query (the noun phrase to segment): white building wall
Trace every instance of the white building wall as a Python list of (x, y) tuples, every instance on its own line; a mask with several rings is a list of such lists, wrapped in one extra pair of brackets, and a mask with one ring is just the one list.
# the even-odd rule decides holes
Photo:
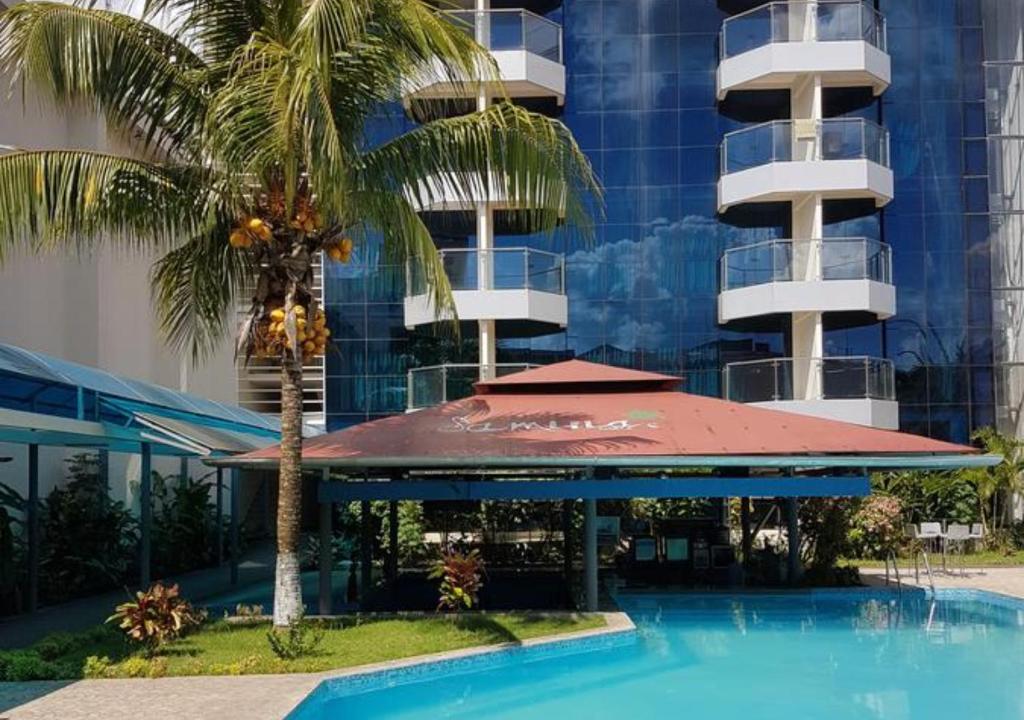
[[(195, 368), (167, 346), (161, 337), (150, 299), (149, 271), (155, 256), (142, 256), (137, 253), (107, 246), (87, 255), (51, 254), (39, 257), (23, 253), (10, 254), (0, 266), (0, 341), (145, 381), (231, 403), (237, 401), (236, 380), (229, 338), (208, 361)], [(0, 103), (0, 146), (29, 149), (77, 148), (121, 152), (124, 144), (107, 135), (103, 121), (85, 110), (62, 113), (30, 92), (23, 99), (18, 89), (12, 97)], [(137, 456), (111, 454), (110, 482), (113, 498), (131, 500), (140, 475)], [(0, 457), (12, 457), (14, 461), (0, 464), (0, 481), (26, 494), (27, 448), (0, 443)], [(64, 477), (64, 460), (72, 452), (54, 448), (40, 448), (40, 491), (43, 497)], [(154, 469), (163, 473), (178, 473), (178, 460), (154, 458)], [(208, 471), (195, 461), (189, 471), (198, 476)], [(0, 88), (7, 89), (10, 79), (0, 77)]]

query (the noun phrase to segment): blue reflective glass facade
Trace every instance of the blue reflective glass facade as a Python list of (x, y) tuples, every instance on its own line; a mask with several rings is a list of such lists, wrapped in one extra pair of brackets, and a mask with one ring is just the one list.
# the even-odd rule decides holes
[[(787, 317), (724, 327), (718, 324), (719, 260), (726, 249), (790, 235), (789, 204), (747, 205), (720, 215), (715, 204), (723, 134), (757, 122), (788, 117), (788, 94), (771, 91), (733, 93), (721, 104), (715, 98), (721, 22), (732, 13), (755, 4), (712, 0), (566, 0), (547, 15), (563, 25), (567, 84), (565, 104), (557, 113), (572, 130), (605, 185), (606, 214), (590, 244), (566, 233), (531, 237), (497, 236), (497, 246), (528, 246), (565, 253), (570, 317), (565, 331), (539, 337), (499, 340), (498, 361), (544, 363), (572, 357), (680, 375), (688, 392), (722, 395), (722, 367), (729, 362), (786, 355), (789, 342)], [(879, 99), (857, 89), (828, 91), (823, 99), (826, 117), (864, 117), (889, 129), (896, 198), (880, 212), (859, 202), (832, 202), (825, 208), (826, 236), (871, 238), (891, 244), (898, 315), (884, 322), (859, 323), (826, 319), (825, 354), (885, 356), (896, 363), (901, 429), (963, 441), (974, 427), (994, 422), (982, 27), (978, 0), (876, 0), (887, 21), (893, 83)], [(374, 242), (366, 243), (349, 266), (328, 264), (325, 297), (338, 352), (328, 359), (327, 418), (330, 429), (404, 410), (407, 369), (447, 361), (476, 362), (475, 338), (457, 342), (403, 328), (403, 271), (387, 265)], [(383, 137), (409, 122), (395, 113), (374, 130)], [(472, 246), (472, 234), (438, 236), (439, 246)]]

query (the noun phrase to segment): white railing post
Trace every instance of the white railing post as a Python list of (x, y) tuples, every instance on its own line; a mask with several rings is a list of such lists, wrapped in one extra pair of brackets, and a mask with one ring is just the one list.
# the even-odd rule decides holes
[(531, 278), (529, 268), (529, 248), (523, 248), (523, 260), (524, 282), (524, 289), (529, 290), (533, 289), (531, 286)]

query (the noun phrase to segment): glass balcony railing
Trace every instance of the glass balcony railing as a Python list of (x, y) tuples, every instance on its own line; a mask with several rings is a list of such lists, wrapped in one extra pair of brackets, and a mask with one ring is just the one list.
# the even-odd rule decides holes
[(563, 63), (562, 30), (559, 24), (528, 11), (517, 9), (493, 9), (484, 11), (462, 10), (449, 11), (444, 14), (475, 38), (479, 44), (491, 51), (524, 50), (557, 63)]
[[(522, 247), (485, 250), (475, 249), (443, 249), (438, 251), (453, 291), (498, 290), (531, 290), (561, 295), (565, 293), (565, 278), (564, 257), (558, 254)], [(420, 269), (411, 263), (407, 267), (407, 296), (421, 295), (427, 293), (427, 285)]]
[(797, 400), (866, 399), (895, 400), (894, 368), (892, 362), (885, 359), (866, 357), (830, 357), (826, 358), (777, 358), (727, 364), (724, 373), (726, 399), (746, 403)]
[[(468, 397), (474, 393), (473, 385), (481, 379), (481, 364), (446, 364), (409, 370), (407, 374), (408, 410), (420, 409)], [(524, 363), (500, 363), (487, 367), (486, 377), (499, 377), (532, 368), (538, 366)]]
[(830, 118), (822, 120), (785, 120), (773, 121), (745, 128), (726, 134), (721, 145), (721, 170), (723, 175), (745, 170), (775, 162), (866, 159), (889, 168), (889, 131), (876, 123), (860, 118)]
[(723, 60), (770, 44), (798, 42), (865, 41), (884, 51), (886, 50), (886, 25), (884, 16), (865, 0), (790, 0), (786, 2), (772, 2), (725, 19), (720, 35), (720, 51)]
[(803, 281), (856, 280), (871, 280), (891, 285), (891, 249), (888, 244), (868, 238), (828, 238), (809, 240), (778, 239), (730, 249), (724, 253), (721, 263), (721, 286), (724, 291), (771, 283)]

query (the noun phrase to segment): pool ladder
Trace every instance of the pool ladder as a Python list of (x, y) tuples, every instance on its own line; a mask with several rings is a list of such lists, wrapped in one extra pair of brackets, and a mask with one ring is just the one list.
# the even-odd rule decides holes
[[(926, 551), (922, 549), (917, 549), (914, 554), (915, 585), (920, 583), (920, 564), (919, 560), (923, 560), (923, 564), (925, 569), (932, 597), (934, 598), (936, 591), (932, 572), (928, 555)], [(887, 586), (890, 585), (890, 565), (894, 575), (896, 584), (901, 595), (902, 589), (902, 581), (897, 557), (894, 551), (889, 551), (885, 561), (885, 581)]]

